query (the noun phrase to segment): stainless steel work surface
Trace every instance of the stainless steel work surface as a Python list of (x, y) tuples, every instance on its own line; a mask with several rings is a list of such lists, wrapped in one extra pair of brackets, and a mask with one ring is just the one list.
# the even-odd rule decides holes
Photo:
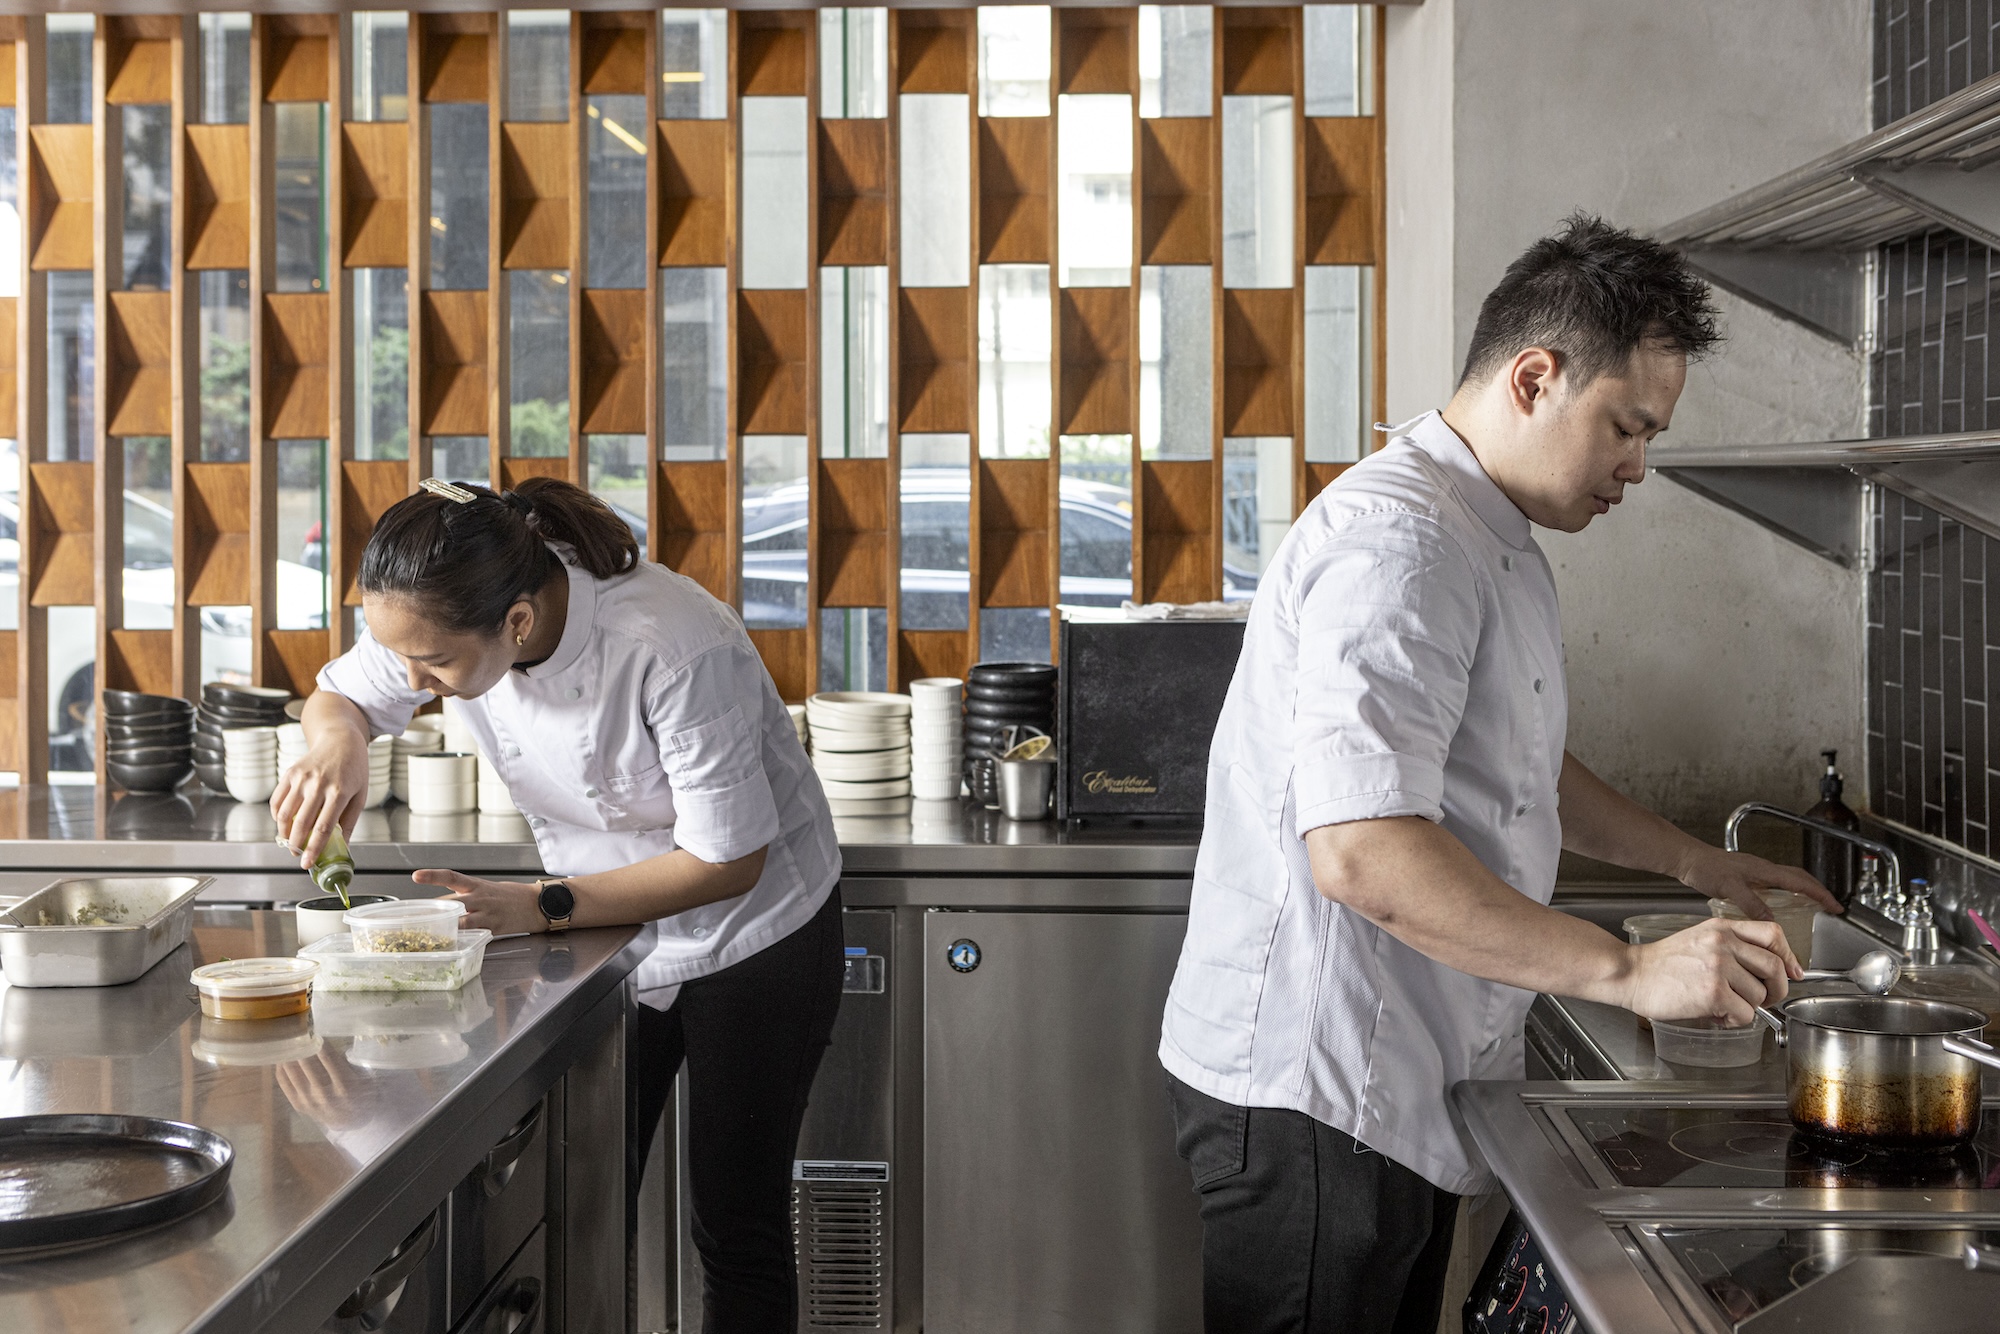
[[(187, 974), (199, 963), (293, 951), (290, 914), (203, 909), (192, 940), (137, 981), (121, 987), (45, 990), (0, 987), (0, 1113), (117, 1112), (189, 1121), (229, 1138), (236, 1155), (227, 1197), (192, 1219), (141, 1237), (58, 1256), (0, 1264), (0, 1327), (19, 1334), (88, 1328), (140, 1331), (312, 1328), (453, 1187), (574, 1059), (576, 1047), (650, 947), (651, 928), (615, 928), (493, 942), (480, 977), (457, 993), (328, 995), (310, 1017), (224, 1025), (202, 1018)], [(428, 1068), (412, 1068), (411, 1051), (435, 1052)], [(396, 1043), (413, 1026), (431, 1041)]]

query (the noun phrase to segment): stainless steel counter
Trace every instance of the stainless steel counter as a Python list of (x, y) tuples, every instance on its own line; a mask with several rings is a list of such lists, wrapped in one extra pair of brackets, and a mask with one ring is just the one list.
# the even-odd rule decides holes
[[(32, 990), (0, 986), (0, 1113), (117, 1112), (191, 1121), (228, 1137), (236, 1153), (227, 1198), (192, 1218), (145, 1236), (62, 1255), (0, 1265), (0, 1327), (22, 1334), (87, 1328), (169, 1332), (314, 1328), (576, 1061), (622, 1028), (627, 978), (650, 948), (650, 928), (615, 928), (494, 942), (479, 979), (456, 993), (353, 993), (320, 995), (310, 1018), (222, 1026), (201, 1017), (188, 976), (193, 967), (221, 958), (292, 953), (291, 914), (204, 909), (191, 942), (130, 986), (98, 989)], [(371, 1069), (368, 1035), (407, 1033), (430, 1038), (438, 1054), (428, 1068)], [(613, 1271), (622, 1301), (623, 1258)]]

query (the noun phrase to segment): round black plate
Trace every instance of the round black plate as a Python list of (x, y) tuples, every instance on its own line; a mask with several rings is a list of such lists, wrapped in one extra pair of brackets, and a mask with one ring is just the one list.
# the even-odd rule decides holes
[(0, 1250), (34, 1249), (109, 1237), (177, 1220), (210, 1205), (225, 1192), (234, 1150), (226, 1138), (196, 1126), (153, 1118), (106, 1115), (34, 1115), (0, 1119)]

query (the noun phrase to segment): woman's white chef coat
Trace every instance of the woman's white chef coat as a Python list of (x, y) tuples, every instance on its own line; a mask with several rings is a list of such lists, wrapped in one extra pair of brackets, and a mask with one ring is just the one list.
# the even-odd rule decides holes
[[(511, 672), (482, 697), (458, 701), (459, 712), (529, 823), (544, 867), (554, 876), (613, 870), (681, 847), (710, 863), (728, 862), (769, 846), (762, 876), (749, 893), (660, 920), (658, 945), (637, 976), (642, 992), (707, 975), (762, 950), (812, 919), (838, 878), (840, 861), (829, 808), (784, 705), (737, 615), (692, 581), (653, 562), (602, 581), (571, 562), (566, 548), (551, 546), (565, 560), (571, 587), (565, 628), (554, 654), (535, 667)], [(371, 735), (401, 733), (430, 693), (411, 690), (405, 664), (364, 632), (352, 650), (322, 668), (317, 684), (352, 701), (366, 714)]]

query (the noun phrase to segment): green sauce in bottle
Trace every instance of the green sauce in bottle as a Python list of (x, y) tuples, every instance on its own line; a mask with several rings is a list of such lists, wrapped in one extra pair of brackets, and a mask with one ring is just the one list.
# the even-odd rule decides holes
[(321, 853), (310, 869), (311, 878), (323, 893), (334, 894), (339, 897), (344, 908), (351, 907), (348, 890), (354, 874), (354, 866), (349, 846), (340, 827), (336, 825), (330, 830), (328, 839)]

